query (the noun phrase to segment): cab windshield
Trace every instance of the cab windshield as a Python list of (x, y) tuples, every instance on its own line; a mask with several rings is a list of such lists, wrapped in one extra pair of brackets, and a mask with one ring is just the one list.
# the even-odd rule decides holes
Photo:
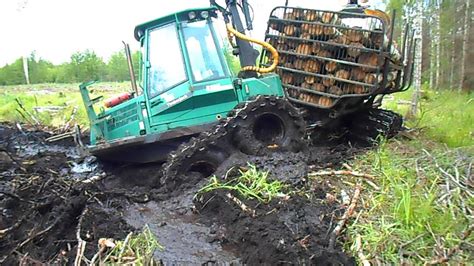
[(226, 76), (222, 63), (222, 60), (219, 55), (215, 41), (211, 32), (209, 22), (205, 20), (201, 21), (190, 23), (183, 27), (184, 38), (191, 66), (193, 81), (198, 82), (222, 78)]

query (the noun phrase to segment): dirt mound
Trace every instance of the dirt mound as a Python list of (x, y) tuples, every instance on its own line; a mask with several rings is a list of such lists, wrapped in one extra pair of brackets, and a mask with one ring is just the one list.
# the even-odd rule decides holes
[(341, 251), (327, 249), (331, 227), (331, 215), (336, 209), (323, 203), (316, 203), (324, 197), (322, 192), (313, 201), (297, 196), (293, 197), (286, 201), (275, 202), (267, 205), (254, 202), (246, 202), (245, 206), (250, 206), (256, 213), (256, 217), (252, 217), (244, 212), (222, 192), (209, 194), (201, 201), (197, 202), (197, 208), (204, 223), (215, 224), (217, 228), (221, 228), (224, 233), (215, 235), (215, 240), (235, 248), (241, 256), (242, 261), (246, 264), (277, 264), (288, 263), (328, 265), (351, 265), (355, 264), (354, 260)]

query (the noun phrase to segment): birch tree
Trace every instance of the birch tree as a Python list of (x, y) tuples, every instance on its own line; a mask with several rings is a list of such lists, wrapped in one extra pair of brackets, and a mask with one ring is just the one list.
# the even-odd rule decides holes
[[(455, 51), (456, 44), (456, 40), (457, 28), (456, 21), (454, 21), (449, 31), (450, 35), (450, 69), (449, 84), (449, 88), (452, 89), (455, 87), (454, 83), (455, 69), (456, 49)], [(457, 0), (453, 0), (452, 6), (452, 10), (448, 14), (454, 18), (456, 17), (457, 6), (456, 5)]]
[(422, 83), (421, 81), (422, 75), (422, 56), (423, 34), (422, 36), (423, 28), (423, 5), (422, 1), (414, 1), (413, 8), (408, 7), (406, 8), (411, 9), (410, 17), (413, 17), (413, 23), (415, 43), (414, 71), (414, 92), (412, 98), (412, 104), (410, 113), (413, 117), (417, 115), (418, 103), (421, 91), (421, 87)]
[(441, 0), (434, 0), (435, 8), (434, 17), (435, 29), (434, 40), (436, 49), (435, 50), (435, 70), (436, 68), (435, 75), (435, 89), (439, 89), (440, 85), (440, 70), (441, 44), (441, 24), (440, 20), (441, 12), (441, 8), (440, 6)]
[(467, 54), (469, 43), (469, 33), (471, 17), (470, 6), (470, 1), (472, 0), (464, 0), (466, 1), (465, 6), (464, 21), (463, 26), (464, 31), (463, 32), (462, 52), (461, 63), (460, 77), (459, 90), (469, 90), (465, 86), (466, 74)]
[[(436, 48), (435, 41), (435, 29), (434, 27), (430, 27), (429, 34), (430, 32), (430, 53), (429, 57), (430, 61), (429, 70), (429, 87), (434, 89), (435, 85), (435, 75), (436, 69), (435, 64), (436, 66), (435, 55)], [(433, 14), (436, 13), (435, 9), (435, 5), (433, 4), (430, 9), (430, 15), (431, 13), (430, 19), (430, 23), (433, 23), (434, 18)], [(436, 2), (436, 0), (431, 0), (431, 2)]]
[(24, 56), (23, 58), (22, 56), (22, 61), (24, 74), (26, 82), (26, 84), (30, 85), (29, 73), (28, 62), (28, 58)]

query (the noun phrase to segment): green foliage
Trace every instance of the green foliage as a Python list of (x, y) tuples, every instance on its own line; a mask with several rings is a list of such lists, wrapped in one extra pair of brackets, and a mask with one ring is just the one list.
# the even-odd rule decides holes
[(269, 203), (273, 198), (287, 196), (282, 192), (287, 188), (281, 181), (272, 181), (268, 180), (268, 172), (259, 171), (254, 165), (249, 165), (249, 169), (244, 170), (239, 170), (239, 175), (225, 182), (220, 181), (216, 176), (212, 176), (209, 184), (199, 190), (197, 195), (219, 190), (227, 190), (236, 192), (245, 199), (255, 199), (263, 203)]
[(229, 45), (227, 44), (224, 48), (224, 52), (225, 58), (230, 69), (233, 74), (236, 75), (239, 73), (240, 69), (241, 69), (240, 64), (238, 57), (234, 56), (232, 52), (233, 48)]
[[(474, 125), (474, 93), (461, 93), (447, 90), (433, 91), (425, 87), (420, 103), (420, 109), (419, 116), (408, 120), (407, 126), (420, 129), (426, 136), (438, 142), (444, 143), (450, 147), (470, 146), (474, 145), (474, 131), (472, 125)], [(385, 101), (385, 106), (402, 114), (408, 113), (409, 104), (399, 104), (409, 102), (411, 98), (411, 92), (404, 92), (402, 93), (394, 94), (394, 99)]]
[(107, 65), (107, 74), (106, 79), (109, 80), (118, 81), (122, 81), (129, 80), (129, 73), (128, 68), (127, 61), (124, 51), (119, 51), (121, 52), (114, 53), (111, 57)]
[[(85, 51), (77, 52), (72, 55), (69, 62), (58, 65), (53, 65), (52, 63), (41, 58), (37, 58), (34, 52), (28, 57), (28, 67), (31, 84), (50, 83), (73, 83), (93, 80), (110, 81), (123, 81), (130, 80), (127, 61), (124, 52), (120, 51), (113, 54), (107, 63), (106, 63), (92, 51), (86, 49)], [(13, 85), (26, 84), (25, 75), (23, 69), (23, 59), (19, 58), (13, 63), (0, 68), (0, 85)], [(135, 74), (138, 78), (140, 63), (140, 51), (135, 51), (132, 55), (132, 59), (134, 66)]]
[(51, 71), (54, 66), (52, 63), (42, 59), (41, 58), (37, 59), (35, 53), (32, 53), (28, 59), (29, 75), (30, 79), (30, 83), (45, 83), (54, 82), (54, 78), (51, 74)]
[(71, 61), (67, 68), (68, 74), (70, 75), (73, 82), (83, 82), (93, 80), (99, 80), (105, 73), (105, 64), (93, 51), (87, 50), (83, 52), (78, 52), (74, 53), (71, 57)]
[[(448, 175), (457, 176), (461, 183), (465, 182), (469, 173), (469, 165), (473, 150), (447, 150), (435, 144), (428, 145), (427, 141), (413, 141), (402, 143), (394, 143), (383, 145), (377, 150), (361, 156), (355, 160), (355, 167), (360, 171), (377, 176), (376, 182), (380, 189), (366, 188), (363, 194), (366, 207), (348, 227), (348, 233), (351, 240), (362, 239), (362, 245), (359, 251), (349, 241), (345, 247), (356, 255), (360, 251), (370, 259), (375, 259), (382, 264), (421, 264), (442, 253), (441, 249), (450, 249), (464, 241), (468, 243), (474, 240), (473, 235), (466, 239), (462, 239), (464, 233), (474, 221), (465, 213), (474, 210), (474, 200), (470, 196), (469, 188), (456, 186)], [(472, 253), (460, 249), (451, 260), (456, 264), (463, 261), (472, 261)], [(446, 187), (448, 181), (450, 185)]]
[(163, 252), (164, 248), (158, 241), (155, 236), (148, 226), (147, 224), (140, 234), (136, 234), (130, 233), (125, 240), (115, 242), (115, 246), (108, 252), (101, 264), (112, 264), (143, 265), (155, 265), (156, 263), (153, 259), (153, 253), (158, 249)]
[(13, 63), (0, 68), (0, 85), (8, 85), (21, 84), (25, 84), (26, 82), (24, 75), (22, 58), (19, 58)]

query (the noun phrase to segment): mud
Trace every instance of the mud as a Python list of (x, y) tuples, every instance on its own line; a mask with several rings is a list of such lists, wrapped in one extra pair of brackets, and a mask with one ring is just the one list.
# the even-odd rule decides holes
[[(160, 165), (156, 164), (140, 165), (117, 165), (100, 163), (89, 157), (81, 157), (72, 141), (50, 144), (43, 141), (51, 135), (45, 132), (24, 129), (20, 131), (12, 125), (0, 123), (0, 208), (0, 230), (5, 230), (0, 235), (0, 263), (12, 264), (20, 262), (72, 263), (76, 254), (77, 244), (77, 231), (87, 244), (84, 256), (90, 259), (97, 251), (97, 240), (101, 237), (123, 239), (130, 231), (139, 231), (147, 224), (165, 249), (155, 251), (154, 257), (165, 264), (188, 263), (192, 264), (213, 263), (269, 263), (311, 263), (327, 265), (354, 264), (354, 260), (342, 252), (341, 244), (332, 249), (328, 249), (329, 233), (334, 228), (334, 220), (343, 210), (341, 206), (325, 201), (325, 189), (322, 185), (315, 188), (305, 179), (311, 169), (338, 166), (363, 150), (346, 144), (312, 145), (300, 153), (279, 152), (258, 156), (251, 156), (240, 153), (233, 154), (217, 171), (217, 176), (224, 176), (231, 167), (244, 166), (249, 162), (270, 173), (270, 177), (281, 180), (297, 188), (306, 188), (307, 196), (293, 196), (288, 200), (276, 200), (267, 205), (250, 201), (245, 203), (256, 211), (258, 217), (250, 217), (220, 192), (206, 194), (200, 201), (194, 198), (197, 190), (205, 184), (206, 180), (170, 192), (157, 187), (156, 183)], [(85, 184), (81, 181), (95, 176), (104, 177), (98, 182)]]
[(347, 265), (354, 264), (354, 260), (339, 250), (331, 250), (327, 248), (329, 240), (330, 227), (332, 214), (335, 210), (330, 206), (315, 202), (324, 198), (320, 197), (312, 201), (297, 196), (291, 198), (287, 201), (282, 201), (265, 205), (254, 202), (246, 202), (246, 206), (250, 206), (258, 213), (256, 218), (245, 214), (221, 193), (213, 193), (205, 198), (197, 207), (204, 221), (208, 224), (221, 228), (224, 233), (215, 235), (215, 240), (225, 244), (230, 245), (237, 249), (243, 262), (247, 264), (280, 264), (285, 263), (335, 265)]
[(162, 251), (158, 250), (154, 252), (154, 258), (166, 265), (173, 264), (192, 264), (215, 263), (232, 263), (241, 264), (240, 259), (227, 248), (214, 240), (216, 231), (210, 226), (200, 223), (199, 218), (193, 211), (194, 205), (193, 200), (194, 194), (190, 191), (178, 198), (173, 198), (159, 202), (154, 201), (143, 204), (133, 204), (129, 206), (125, 212), (125, 220), (131, 225), (138, 229), (147, 224), (152, 232), (158, 237), (160, 244), (166, 248)]
[[(2, 124), (0, 128), (0, 152), (3, 158), (0, 170), (0, 230), (0, 262), (7, 265), (16, 264), (20, 262), (29, 264), (42, 262), (59, 263), (71, 262), (76, 253), (75, 247), (77, 243), (76, 233), (80, 232), (81, 238), (93, 244), (86, 247), (86, 254), (90, 258), (96, 251), (97, 240), (101, 237), (123, 238), (131, 228), (121, 218), (119, 214), (119, 208), (109, 208), (99, 201), (101, 197), (96, 186), (78, 183), (75, 178), (84, 179), (95, 173), (83, 170), (80, 174), (74, 172), (73, 168), (84, 162), (78, 155), (72, 140), (60, 144), (50, 145), (44, 141), (50, 134), (41, 131), (25, 130), (19, 131), (14, 125)], [(81, 215), (83, 224), (78, 226)], [(70, 164), (74, 159), (76, 164)]]

